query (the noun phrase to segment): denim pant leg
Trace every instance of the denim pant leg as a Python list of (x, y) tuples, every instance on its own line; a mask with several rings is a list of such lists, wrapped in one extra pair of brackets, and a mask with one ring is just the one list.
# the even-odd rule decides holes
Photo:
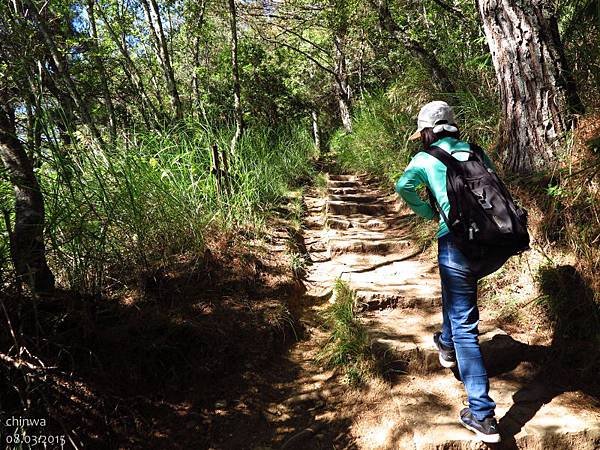
[(439, 241), (439, 265), (444, 301), (444, 315), (447, 314), (450, 323), (459, 371), (467, 392), (470, 410), (479, 421), (494, 414), (495, 404), (489, 395), (489, 381), (481, 353), (478, 340), (478, 331), (479, 313), (477, 305), (477, 278), (471, 273), (468, 262), (464, 256), (455, 246), (450, 237), (443, 236)]
[(454, 347), (452, 336), (452, 330), (450, 320), (448, 314), (449, 305), (448, 302), (447, 290), (443, 282), (441, 287), (442, 293), (442, 317), (443, 319), (440, 339), (441, 343), (447, 347)]

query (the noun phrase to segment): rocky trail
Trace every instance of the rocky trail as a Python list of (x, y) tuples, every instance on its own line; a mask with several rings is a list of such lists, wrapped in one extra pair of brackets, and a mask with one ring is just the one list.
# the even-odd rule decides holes
[[(314, 418), (313, 427), (296, 436), (284, 448), (355, 448), (442, 449), (470, 449), (487, 448), (456, 422), (459, 412), (467, 403), (462, 383), (449, 371), (440, 367), (431, 335), (441, 326), (440, 284), (437, 267), (430, 257), (423, 256), (418, 245), (411, 238), (410, 214), (401, 210), (396, 197), (380, 190), (374, 182), (363, 176), (333, 175), (328, 178), (326, 195), (314, 191), (305, 196), (306, 214), (304, 240), (311, 263), (305, 280), (307, 308), (315, 312), (334, 300), (331, 296), (334, 281), (339, 277), (357, 292), (361, 321), (367, 328), (373, 352), (385, 360), (386, 381), (374, 388), (326, 399), (317, 395), (323, 414)], [(521, 449), (600, 449), (600, 409), (594, 399), (581, 391), (548, 382), (541, 367), (548, 358), (548, 347), (528, 345), (526, 335), (509, 335), (497, 327), (483, 310), (480, 325), (480, 340), (491, 379), (491, 395), (497, 404), (497, 413), (504, 441), (492, 448)], [(318, 347), (324, 338), (317, 326), (311, 327), (309, 310), (304, 319), (315, 335), (298, 346), (306, 359), (311, 347)], [(331, 420), (346, 424), (345, 439), (327, 444), (323, 430), (327, 430)], [(332, 391), (338, 382), (321, 377), (317, 392)]]

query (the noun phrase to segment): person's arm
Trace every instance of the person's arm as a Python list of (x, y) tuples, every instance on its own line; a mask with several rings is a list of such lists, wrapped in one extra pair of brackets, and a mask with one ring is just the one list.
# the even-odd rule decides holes
[(395, 186), (395, 190), (416, 214), (427, 219), (434, 219), (436, 215), (431, 206), (420, 198), (416, 191), (417, 187), (423, 184), (426, 184), (427, 178), (425, 170), (414, 163), (415, 161), (415, 157), (406, 168), (402, 176), (397, 182)]

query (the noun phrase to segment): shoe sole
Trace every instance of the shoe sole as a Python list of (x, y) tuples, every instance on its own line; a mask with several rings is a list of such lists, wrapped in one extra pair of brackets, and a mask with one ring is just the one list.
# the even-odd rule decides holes
[(454, 361), (450, 362), (443, 359), (440, 353), (439, 355), (439, 361), (441, 365), (445, 368), (452, 368), (456, 367), (456, 362)]
[(487, 435), (482, 433), (474, 428), (470, 426), (461, 420), (460, 419), (460, 423), (466, 428), (470, 431), (474, 432), (476, 435), (482, 442), (487, 443), (498, 443), (502, 440), (500, 434)]

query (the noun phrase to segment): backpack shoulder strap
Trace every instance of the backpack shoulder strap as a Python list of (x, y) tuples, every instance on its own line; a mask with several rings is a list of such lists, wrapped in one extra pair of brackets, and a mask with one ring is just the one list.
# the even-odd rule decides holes
[(471, 159), (474, 155), (476, 157), (472, 159), (477, 159), (481, 164), (485, 165), (485, 160), (483, 150), (480, 146), (474, 143), (469, 142), (470, 149), (472, 150), (472, 155), (469, 159), (473, 160)]
[[(460, 170), (455, 158), (448, 153), (442, 149), (436, 146), (429, 146), (431, 147), (423, 152), (429, 154), (437, 159), (441, 162), (447, 167), (449, 167), (455, 170)], [(433, 211), (438, 213), (442, 218), (449, 228), (450, 227), (448, 218), (447, 216), (437, 201), (436, 198), (428, 186), (427, 191), (430, 205)]]
[(436, 146), (430, 146), (429, 149), (423, 150), (426, 153), (434, 157), (444, 164), (446, 167), (451, 169), (457, 172), (460, 172), (460, 167), (456, 159), (447, 152), (440, 148)]

